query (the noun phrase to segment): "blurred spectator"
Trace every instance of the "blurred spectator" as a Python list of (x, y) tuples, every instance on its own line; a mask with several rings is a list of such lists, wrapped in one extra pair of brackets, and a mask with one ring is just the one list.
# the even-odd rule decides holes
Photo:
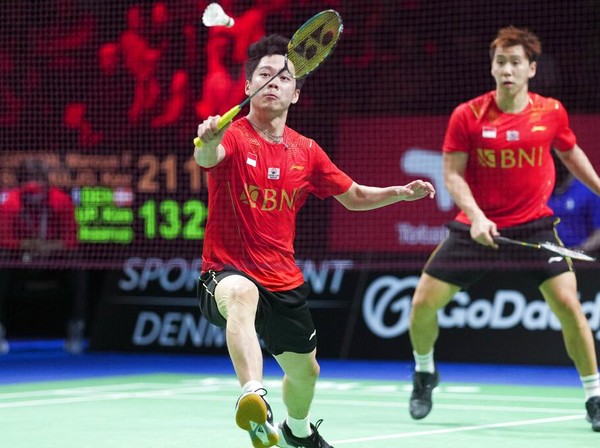
[(70, 197), (60, 189), (49, 185), (48, 173), (42, 161), (33, 159), (25, 161), (19, 167), (17, 175), (19, 186), (8, 192), (1, 205), (0, 226), (0, 247), (12, 249), (20, 249), (35, 253), (43, 254), (57, 249), (68, 248), (73, 248), (77, 246), (77, 228), (74, 215), (74, 206)]
[(196, 104), (196, 117), (201, 120), (213, 115), (222, 114), (245, 99), (244, 86), (245, 82), (244, 63), (248, 47), (264, 35), (266, 18), (272, 7), (268, 2), (258, 1), (251, 7), (238, 16), (233, 15), (234, 1), (225, 1), (220, 3), (227, 14), (234, 18), (234, 26), (230, 28), (219, 26), (209, 28), (205, 50), (207, 63), (205, 75), (202, 82), (201, 98)]
[(148, 40), (144, 35), (144, 26), (143, 11), (141, 5), (133, 5), (127, 11), (127, 28), (121, 34), (119, 38), (119, 44), (124, 60), (125, 67), (134, 78), (134, 95), (128, 114), (130, 124), (138, 124), (145, 113), (156, 106), (160, 93), (160, 85), (156, 75), (158, 63), (161, 56), (161, 50), (152, 48)]
[(155, 128), (160, 128), (175, 124), (182, 118), (188, 98), (189, 93), (188, 84), (188, 73), (184, 70), (178, 70), (172, 76), (169, 92), (170, 93), (169, 97), (165, 100), (162, 113), (152, 119), (151, 126)]
[[(28, 159), (19, 166), (17, 174), (19, 185), (3, 195), (0, 205), (0, 247), (11, 252), (15, 252), (21, 257), (23, 264), (44, 262), (51, 266), (53, 257), (58, 256), (61, 252), (77, 248), (77, 225), (75, 220), (74, 205), (69, 195), (58, 188), (50, 185), (48, 173), (42, 160)], [(59, 282), (55, 285), (62, 294), (68, 294), (74, 302), (73, 313), (69, 322), (69, 332), (70, 336), (67, 340), (67, 348), (72, 351), (79, 351), (81, 347), (81, 339), (84, 326), (85, 300), (85, 273), (79, 270), (73, 271), (63, 270), (59, 271), (41, 270), (28, 270), (28, 280), (33, 284), (42, 277), (48, 284), (48, 279)], [(8, 352), (8, 345), (4, 339), (6, 314), (5, 310), (8, 294), (18, 290), (11, 280), (16, 279), (14, 270), (5, 269), (0, 272), (0, 346), (0, 351)]]
[(86, 104), (82, 103), (70, 103), (66, 106), (63, 121), (66, 128), (73, 130), (77, 132), (77, 141), (79, 147), (86, 148), (96, 146), (103, 138), (102, 134), (94, 129), (92, 124), (86, 116), (87, 108)]
[(600, 199), (568, 171), (561, 162), (556, 161), (556, 184), (548, 205), (561, 220), (558, 230), (559, 235), (565, 246), (579, 249), (588, 253), (600, 254)]
[(212, 115), (222, 114), (245, 98), (244, 87), (245, 78), (242, 65), (233, 61), (232, 56), (232, 51), (234, 36), (231, 31), (223, 27), (214, 27), (209, 29), (206, 47), (206, 73), (202, 81), (201, 99), (196, 104), (196, 117), (200, 120)]
[(97, 20), (92, 11), (77, 0), (57, 0), (49, 2), (42, 2), (34, 9), (39, 21), (34, 18), (29, 25), (30, 48), (32, 54), (28, 56), (33, 59), (40, 68), (44, 75), (45, 88), (51, 92), (58, 110), (62, 110), (64, 104), (87, 89), (87, 76), (90, 61), (89, 56), (94, 49)]

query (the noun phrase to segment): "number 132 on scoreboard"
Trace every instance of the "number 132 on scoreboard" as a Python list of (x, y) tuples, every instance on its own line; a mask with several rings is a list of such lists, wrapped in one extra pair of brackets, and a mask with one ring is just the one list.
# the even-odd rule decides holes
[(138, 217), (143, 220), (144, 236), (147, 239), (153, 239), (159, 237), (165, 239), (170, 240), (180, 237), (186, 240), (201, 240), (204, 236), (205, 224), (208, 213), (207, 207), (202, 201), (195, 199), (191, 199), (186, 201), (181, 204), (175, 200), (167, 199), (159, 201), (148, 199), (138, 209)]

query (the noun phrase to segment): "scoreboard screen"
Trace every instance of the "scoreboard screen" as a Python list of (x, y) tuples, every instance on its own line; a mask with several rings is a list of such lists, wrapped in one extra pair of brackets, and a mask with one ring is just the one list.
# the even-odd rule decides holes
[[(15, 152), (9, 155), (1, 155), (0, 190), (5, 194), (18, 186), (17, 169), (24, 159), (40, 159), (47, 168), (49, 183), (69, 194), (74, 205), (79, 247), (73, 251), (52, 255), (58, 265), (75, 264), (87, 267), (121, 267), (124, 259), (133, 256), (159, 256), (165, 258), (198, 258), (201, 253), (207, 214), (207, 194), (204, 184), (203, 173), (191, 156), (184, 156), (180, 153), (165, 151), (152, 153), (128, 151), (117, 154), (89, 155), (66, 151), (62, 153), (37, 151), (33, 152)], [(3, 251), (2, 264), (20, 264), (24, 258), (15, 251)], [(48, 256), (38, 261), (46, 264), (51, 260)], [(35, 262), (36, 258), (27, 257), (27, 264)]]

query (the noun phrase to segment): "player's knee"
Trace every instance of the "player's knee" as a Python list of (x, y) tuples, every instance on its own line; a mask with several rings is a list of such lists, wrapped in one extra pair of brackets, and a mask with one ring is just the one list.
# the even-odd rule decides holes
[(226, 318), (233, 317), (244, 320), (244, 317), (247, 316), (253, 320), (257, 309), (259, 297), (258, 290), (254, 284), (248, 281), (240, 282), (224, 282), (218, 285), (215, 296), (218, 308), (222, 315)]
[(320, 372), (320, 367), (317, 362), (313, 362), (298, 370), (297, 373), (296, 379), (304, 383), (311, 384), (315, 384), (319, 376)]
[(229, 294), (233, 302), (238, 302), (250, 304), (258, 302), (258, 291), (255, 285), (250, 282), (246, 282), (242, 283), (233, 284), (229, 290)]
[(320, 374), (320, 366), (317, 361), (314, 359), (309, 362), (299, 362), (295, 363), (294, 368), (286, 370), (286, 375), (288, 378), (288, 380), (296, 383), (311, 384), (315, 384)]
[(435, 296), (426, 294), (421, 291), (417, 290), (414, 295), (412, 299), (411, 316), (420, 314), (436, 312), (441, 307), (438, 302), (439, 302)]

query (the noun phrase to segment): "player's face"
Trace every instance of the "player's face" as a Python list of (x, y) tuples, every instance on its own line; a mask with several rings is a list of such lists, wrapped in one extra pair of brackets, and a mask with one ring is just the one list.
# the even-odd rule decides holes
[(491, 74), (496, 81), (497, 90), (509, 96), (514, 96), (523, 90), (527, 91), (529, 80), (536, 74), (536, 62), (530, 62), (524, 50), (522, 45), (518, 45), (504, 48), (496, 48), (492, 62)]
[[(287, 110), (291, 104), (297, 103), (299, 96), (299, 91), (296, 87), (296, 82), (291, 73), (285, 70), (274, 79), (260, 92), (252, 100), (252, 106), (259, 108), (263, 108), (275, 111)], [(284, 66), (285, 58), (283, 55), (270, 55), (262, 58), (254, 72), (250, 81), (246, 81), (245, 93), (249, 95), (259, 88), (280, 70)], [(289, 69), (293, 72), (293, 66), (288, 62)]]

